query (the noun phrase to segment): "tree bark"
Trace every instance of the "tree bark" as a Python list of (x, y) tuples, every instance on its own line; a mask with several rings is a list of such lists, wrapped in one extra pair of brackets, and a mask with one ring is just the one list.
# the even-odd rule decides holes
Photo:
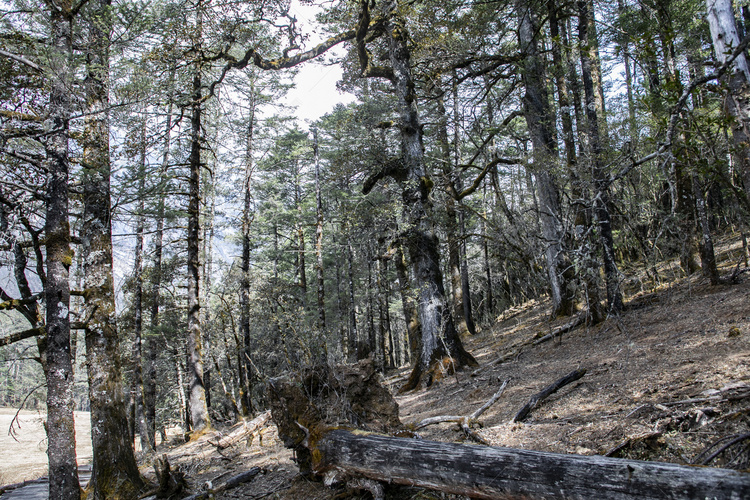
[(596, 68), (599, 63), (598, 50), (591, 40), (592, 35), (588, 32), (593, 21), (593, 13), (588, 0), (578, 0), (580, 54), (581, 58), (581, 70), (585, 94), (588, 143), (592, 167), (592, 175), (596, 192), (593, 202), (595, 213), (599, 227), (599, 235), (604, 265), (608, 307), (609, 311), (617, 313), (623, 309), (623, 301), (620, 289), (620, 277), (615, 258), (611, 219), (608, 206), (609, 201), (607, 176), (603, 168), (603, 143), (606, 143), (605, 137), (606, 131), (603, 106), (599, 102), (601, 98), (596, 88)]
[(547, 264), (547, 271), (552, 301), (552, 316), (573, 314), (574, 309), (574, 297), (569, 288), (568, 277), (565, 272), (569, 264), (566, 250), (564, 246), (564, 236), (558, 188), (553, 173), (558, 160), (557, 148), (554, 137), (554, 115), (550, 105), (547, 91), (545, 70), (538, 46), (538, 21), (529, 1), (519, 0), (516, 7), (519, 19), (519, 41), (522, 51), (525, 55), (522, 68), (522, 75), (525, 91), (523, 99), (524, 113), (533, 145), (533, 170), (536, 178), (542, 239), (544, 245)]
[[(197, 65), (194, 69), (193, 82), (193, 99), (191, 117), (191, 149), (189, 159), (189, 189), (188, 212), (187, 245), (187, 293), (188, 325), (187, 340), (189, 409), (191, 430), (195, 434), (199, 434), (210, 427), (210, 423), (205, 394), (202, 337), (200, 319), (199, 277), (200, 265), (199, 261), (200, 235), (200, 180), (202, 165), (201, 151), (202, 147), (202, 100), (201, 66)], [(197, 7), (196, 46), (200, 47), (202, 32), (202, 5), (200, 1)]]
[(45, 145), (47, 176), (45, 228), (46, 248), (46, 280), (44, 289), (46, 308), (46, 341), (39, 346), (47, 385), (47, 424), (49, 475), (49, 493), (51, 498), (66, 500), (78, 500), (80, 496), (76, 459), (74, 422), (73, 375), (70, 351), (70, 304), (69, 271), (73, 255), (70, 245), (69, 206), (69, 150), (68, 141), (71, 100), (70, 96), (72, 53), (72, 20), (69, 10), (52, 6), (50, 14), (52, 60), (51, 65), (48, 129), (52, 131), (48, 136)]
[(136, 463), (129, 431), (119, 348), (119, 339), (115, 321), (115, 298), (113, 272), (108, 108), (110, 15), (110, 0), (99, 0), (89, 13), (88, 30), (87, 77), (85, 83), (87, 110), (83, 138), (83, 218), (81, 230), (82, 250), (84, 257), (85, 316), (89, 319), (85, 330), (93, 452), (93, 470), (87, 489), (93, 499), (135, 498), (144, 485)]
[[(732, 130), (735, 153), (741, 162), (741, 173), (745, 191), (750, 196), (750, 65), (744, 52), (733, 61), (731, 73), (724, 78), (728, 86), (728, 91), (725, 101), (725, 110), (734, 120)], [(724, 63), (730, 51), (740, 43), (731, 0), (706, 0), (707, 14), (715, 55), (720, 63)]]
[(385, 25), (389, 59), (392, 69), (392, 82), (397, 98), (401, 132), (401, 151), (405, 179), (401, 182), (404, 217), (406, 228), (404, 243), (408, 249), (416, 283), (417, 305), (421, 329), (420, 351), (416, 356), (416, 363), (408, 381), (402, 389), (407, 390), (422, 385), (430, 385), (445, 368), (451, 371), (466, 365), (475, 366), (476, 360), (464, 349), (455, 327), (450, 309), (446, 301), (442, 275), (438, 240), (433, 230), (430, 216), (431, 204), (429, 197), (433, 184), (424, 165), (422, 131), (417, 109), (414, 84), (411, 72), (408, 34), (402, 19), (397, 15), (395, 1), (388, 4)]

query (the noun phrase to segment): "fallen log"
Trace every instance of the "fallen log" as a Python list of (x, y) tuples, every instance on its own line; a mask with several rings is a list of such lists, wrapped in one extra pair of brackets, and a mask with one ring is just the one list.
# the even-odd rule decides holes
[(219, 432), (214, 440), (209, 440), (209, 442), (221, 450), (225, 449), (232, 446), (241, 440), (252, 434), (267, 424), (271, 418), (271, 413), (270, 410), (264, 412), (249, 422), (243, 422), (243, 425), (223, 437)]
[(519, 422), (524, 420), (539, 403), (561, 388), (583, 377), (586, 373), (586, 369), (577, 369), (546, 387), (541, 391), (530, 398), (526, 405), (519, 410), (512, 420), (512, 422)]
[(423, 487), (448, 493), (483, 499), (514, 498), (555, 498), (578, 499), (606, 498), (616, 500), (641, 499), (684, 499), (695, 498), (734, 499), (745, 498), (750, 488), (750, 474), (730, 470), (592, 456), (569, 455), (535, 451), (409, 439), (335, 429), (325, 432), (311, 447), (311, 454), (314, 458), (313, 469), (317, 474), (367, 478), (388, 483)]

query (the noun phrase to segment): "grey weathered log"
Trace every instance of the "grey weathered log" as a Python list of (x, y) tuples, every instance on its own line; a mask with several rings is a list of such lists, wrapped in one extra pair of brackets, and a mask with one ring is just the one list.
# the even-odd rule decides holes
[(214, 441), (209, 440), (210, 443), (221, 449), (227, 448), (233, 445), (264, 427), (271, 420), (271, 412), (269, 410), (262, 413), (249, 422), (243, 422), (243, 425), (228, 434), (223, 436), (220, 434), (217, 435)]
[(745, 498), (750, 488), (750, 474), (731, 470), (619, 459), (596, 456), (569, 455), (535, 451), (438, 442), (369, 434), (357, 434), (339, 429), (326, 432), (318, 442), (314, 455), (321, 458), (315, 465), (315, 472), (320, 473), (336, 470), (352, 476), (360, 476), (384, 482), (421, 487), (482, 499), (514, 498), (619, 499), (690, 499), (695, 498), (734, 499)]
[(529, 402), (519, 410), (512, 420), (514, 422), (518, 422), (523, 421), (536, 406), (542, 401), (561, 388), (583, 377), (586, 373), (586, 369), (577, 369), (546, 387), (541, 391), (530, 398)]

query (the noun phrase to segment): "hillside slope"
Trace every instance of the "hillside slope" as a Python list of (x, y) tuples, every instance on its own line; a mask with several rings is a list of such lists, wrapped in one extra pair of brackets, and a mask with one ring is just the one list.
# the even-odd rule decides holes
[[(705, 457), (731, 441), (727, 438), (750, 433), (750, 275), (742, 273), (735, 284), (712, 287), (701, 276), (668, 280), (652, 290), (631, 290), (627, 310), (618, 318), (611, 318), (593, 327), (580, 327), (552, 340), (534, 345), (534, 341), (570, 319), (548, 320), (545, 302), (529, 302), (503, 314), (495, 324), (465, 342), (481, 364), (480, 369), (448, 376), (427, 390), (397, 396), (402, 422), (410, 423), (435, 415), (469, 415), (489, 399), (506, 379), (510, 381), (500, 400), (482, 415), (474, 429), (492, 445), (579, 454), (608, 454), (628, 458), (686, 463), (695, 463), (710, 445), (718, 443)], [(197, 484), (210, 478), (214, 485), (234, 473), (259, 465), (264, 472), (252, 482), (224, 493), (220, 498), (333, 498), (333, 491), (299, 477), (291, 453), (280, 444), (272, 424), (248, 447), (243, 445), (219, 452), (204, 442), (193, 443), (171, 450), (170, 457)], [(523, 423), (511, 423), (511, 419), (533, 394), (576, 368), (586, 368), (586, 376), (545, 399)], [(750, 467), (749, 440), (742, 440), (709, 462), (715, 466)], [(455, 424), (445, 423), (420, 429), (421, 437), (446, 441), (469, 440)], [(728, 244), (723, 247), (724, 275), (730, 272), (742, 248)], [(391, 493), (394, 498), (433, 498), (431, 493), (405, 490)], [(405, 368), (384, 381), (395, 392), (409, 372)], [(643, 279), (634, 274), (628, 281), (629, 287), (641, 287)], [(664, 267), (659, 274), (670, 277), (673, 271)]]

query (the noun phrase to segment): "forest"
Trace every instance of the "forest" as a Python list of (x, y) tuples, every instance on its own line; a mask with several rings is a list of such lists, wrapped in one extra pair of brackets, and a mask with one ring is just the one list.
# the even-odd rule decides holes
[[(91, 411), (94, 471), (86, 497), (137, 499), (146, 488), (132, 445), (136, 435), (144, 452), (153, 451), (171, 427), (180, 427), (192, 439), (270, 408), (268, 384), (282, 375), (371, 360), (378, 374), (408, 369), (396, 392), (428, 391), (444, 378), (481, 367), (466, 341), (492, 328), (501, 315), (531, 301), (546, 301), (543, 323), (564, 318), (569, 329), (600, 324), (626, 312), (635, 291), (654, 290), (667, 281), (663, 263), (676, 259), (680, 277), (699, 276), (713, 287), (733, 287), (748, 268), (747, 230), (750, 217), (750, 3), (737, 0), (442, 0), (219, 1), (215, 0), (2, 0), (0, 16), (0, 405), (45, 410), (51, 499), (80, 499), (73, 428), (73, 410)], [(338, 88), (357, 97), (313, 121), (302, 122), (284, 102), (299, 67), (314, 60), (344, 68)], [(724, 269), (717, 265), (715, 243), (727, 238), (740, 242), (740, 259)], [(318, 9), (315, 26), (301, 25), (294, 13), (300, 4)], [(636, 284), (625, 276), (633, 268), (643, 271)]]

